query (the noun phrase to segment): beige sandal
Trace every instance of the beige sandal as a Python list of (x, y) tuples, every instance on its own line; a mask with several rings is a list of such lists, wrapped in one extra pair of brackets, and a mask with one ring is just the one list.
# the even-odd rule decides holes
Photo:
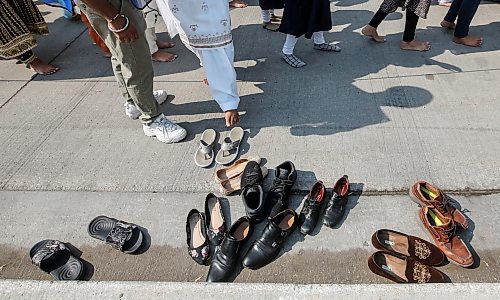
[(220, 183), (227, 180), (237, 176), (241, 174), (249, 161), (254, 161), (260, 164), (262, 159), (258, 156), (252, 156), (254, 157), (243, 158), (239, 159), (231, 165), (217, 170), (215, 174), (215, 178), (216, 182)]
[[(238, 191), (241, 189), (241, 178), (243, 173), (241, 172), (235, 177), (233, 177), (227, 180), (222, 181), (220, 184), (220, 192), (226, 196)], [(268, 174), (268, 169), (265, 167), (261, 167), (261, 171), (264, 179)]]

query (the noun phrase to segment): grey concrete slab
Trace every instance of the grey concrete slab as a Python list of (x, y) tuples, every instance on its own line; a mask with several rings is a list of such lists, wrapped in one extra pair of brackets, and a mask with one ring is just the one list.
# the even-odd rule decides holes
[[(43, 239), (57, 239), (70, 243), (82, 252), (81, 257), (89, 263), (93, 271), (92, 280), (198, 281), (204, 281), (208, 269), (194, 263), (187, 254), (185, 235), (185, 217), (191, 208), (203, 209), (205, 194), (191, 193), (32, 192), (16, 192), (2, 191), (0, 197), (1, 223), (5, 224), (0, 241), (0, 278), (50, 279), (49, 275), (45, 274), (30, 264), (27, 254), (30, 246)], [(371, 236), (376, 229), (387, 228), (429, 239), (417, 218), (418, 207), (406, 196), (354, 196), (349, 199), (346, 217), (335, 230), (318, 225), (312, 236), (303, 236), (296, 231), (288, 240), (278, 260), (258, 271), (242, 270), (235, 282), (318, 283), (383, 283), (388, 282), (370, 273), (366, 265), (366, 259), (374, 250), (371, 244)], [(500, 251), (500, 242), (496, 236), (500, 225), (492, 221), (499, 213), (498, 194), (475, 197), (454, 196), (470, 220), (470, 229), (460, 235), (476, 254), (476, 264), (473, 268), (467, 269), (450, 264), (440, 268), (454, 282), (499, 282), (500, 266), (498, 255)], [(106, 215), (138, 224), (147, 230), (150, 240), (146, 251), (139, 255), (124, 255), (87, 235), (86, 228), (91, 219), (99, 215)], [(229, 224), (245, 214), (239, 196), (223, 198), (223, 207)], [(296, 196), (291, 199), (291, 207), (299, 209), (303, 198)], [(253, 238), (257, 237), (265, 224), (256, 225)], [(251, 243), (246, 243), (241, 250), (243, 255)]]
[(441, 284), (419, 285), (404, 285), (392, 286), (389, 290), (386, 285), (305, 285), (275, 284), (226, 284), (178, 283), (143, 282), (97, 282), (87, 283), (65, 282), (49, 282), (9, 280), (0, 282), (0, 295), (10, 299), (34, 299), (38, 300), (47, 299), (149, 299), (218, 299), (222, 298), (227, 299), (324, 299), (335, 297), (343, 299), (371, 299), (375, 298), (384, 299), (420, 299), (424, 297), (434, 298), (439, 297), (453, 297), (453, 299), (497, 299), (500, 289), (499, 284)]
[(0, 107), (4, 105), (23, 87), (25, 86), (27, 82), (25, 81), (15, 81), (11, 80), (1, 81), (0, 79)]

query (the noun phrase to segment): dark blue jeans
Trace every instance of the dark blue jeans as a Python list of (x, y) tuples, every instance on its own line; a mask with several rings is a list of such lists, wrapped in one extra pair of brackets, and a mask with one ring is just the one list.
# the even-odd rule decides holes
[(445, 21), (454, 23), (457, 19), (456, 27), (454, 32), (454, 36), (458, 38), (462, 38), (468, 36), (470, 24), (477, 10), (481, 0), (454, 0), (447, 14), (444, 19)]

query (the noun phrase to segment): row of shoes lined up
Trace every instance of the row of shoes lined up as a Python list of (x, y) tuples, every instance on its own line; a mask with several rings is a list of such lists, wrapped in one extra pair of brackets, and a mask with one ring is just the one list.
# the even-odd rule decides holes
[[(29, 254), (32, 263), (43, 271), (52, 275), (55, 280), (83, 280), (86, 274), (86, 268), (84, 263), (81, 258), (76, 255), (74, 247), (69, 246), (70, 244), (56, 240), (49, 239), (38, 242), (30, 249)], [(127, 254), (132, 254), (140, 252), (145, 246), (145, 238), (142, 229), (137, 225), (105, 216), (98, 216), (89, 223), (87, 230), (89, 235), (93, 238), (103, 241), (117, 250)]]
[(379, 230), (372, 235), (372, 243), (376, 249), (381, 249), (368, 258), (368, 266), (373, 273), (399, 283), (439, 283), (446, 282), (446, 276), (434, 267), (443, 265), (446, 260), (462, 267), (471, 267), (474, 263), (474, 257), (465, 242), (460, 237), (459, 233), (469, 227), (467, 218), (454, 204), (454, 200), (437, 188), (425, 181), (418, 181), (409, 190), (410, 198), (420, 206), (418, 217), (434, 244), (418, 237), (407, 235), (403, 233), (386, 229)]
[[(240, 184), (242, 201), (244, 205), (246, 216), (240, 218), (227, 230), (223, 211), (219, 198), (212, 194), (208, 194), (205, 200), (205, 213), (200, 212), (195, 208), (188, 213), (186, 225), (188, 253), (190, 257), (200, 265), (210, 265), (207, 277), (207, 282), (224, 282), (231, 281), (239, 265), (254, 270), (262, 268), (274, 260), (278, 255), (283, 245), (292, 232), (299, 227), (302, 234), (310, 234), (314, 229), (320, 217), (324, 198), (326, 194), (325, 187), (321, 181), (316, 182), (306, 197), (299, 217), (295, 211), (289, 208), (290, 191), (297, 178), (297, 174), (294, 164), (288, 160), (275, 168), (275, 177), (272, 185), (265, 198), (262, 185), (264, 176), (260, 164), (260, 159), (244, 159), (222, 172), (217, 173), (215, 178), (240, 178)], [(349, 189), (349, 181), (346, 174), (335, 184), (323, 215), (323, 223), (330, 228), (338, 224), (344, 215)], [(240, 263), (240, 250), (250, 237), (256, 224), (267, 219), (267, 224), (258, 238), (254, 240)]]

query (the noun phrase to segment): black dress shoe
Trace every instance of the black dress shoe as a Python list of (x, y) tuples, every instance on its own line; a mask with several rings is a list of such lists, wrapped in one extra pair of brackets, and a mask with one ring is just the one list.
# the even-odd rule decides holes
[(231, 280), (238, 262), (240, 246), (251, 236), (253, 229), (249, 217), (242, 217), (235, 222), (231, 227), (223, 241), (219, 249), (216, 253), (211, 263), (206, 281), (209, 282), (227, 282)]
[(276, 167), (275, 172), (275, 178), (272, 186), (266, 197), (267, 209), (271, 218), (277, 214), (288, 208), (288, 203), (291, 189), (297, 178), (297, 173), (294, 165), (291, 161), (286, 161)]
[(300, 217), (302, 224), (300, 227), (300, 232), (303, 234), (309, 234), (313, 231), (316, 226), (320, 213), (323, 199), (325, 192), (325, 187), (322, 181), (317, 181), (313, 186), (309, 194), (306, 198), (302, 209), (300, 215)]
[(278, 255), (282, 246), (288, 237), (298, 225), (298, 217), (294, 210), (288, 209), (271, 218), (263, 231), (261, 236), (256, 240), (254, 242), (246, 254), (243, 260), (243, 266), (250, 269), (255, 270), (263, 267), (274, 260)]
[(348, 199), (349, 187), (349, 183), (348, 176), (344, 175), (343, 177), (338, 180), (334, 186), (331, 197), (327, 205), (323, 218), (323, 224), (331, 228), (337, 225), (342, 219), (344, 215), (345, 211), (345, 207), (347, 203)]
[(206, 231), (206, 225), (205, 216), (196, 209), (192, 209), (189, 213), (187, 217), (186, 226), (187, 240), (188, 252), (191, 258), (197, 263), (205, 266), (209, 258), (210, 249), (209, 242)]
[(211, 245), (216, 246), (220, 245), (223, 239), (226, 232), (226, 224), (220, 201), (218, 197), (211, 193), (206, 196), (205, 203), (205, 213), (207, 224), (207, 231), (209, 239)]
[(266, 208), (264, 200), (264, 196), (262, 186), (263, 180), (263, 176), (259, 164), (251, 160), (246, 166), (243, 172), (241, 181), (242, 191), (242, 200), (244, 204), (245, 210), (247, 215), (252, 221), (257, 223), (262, 221), (266, 216)]

